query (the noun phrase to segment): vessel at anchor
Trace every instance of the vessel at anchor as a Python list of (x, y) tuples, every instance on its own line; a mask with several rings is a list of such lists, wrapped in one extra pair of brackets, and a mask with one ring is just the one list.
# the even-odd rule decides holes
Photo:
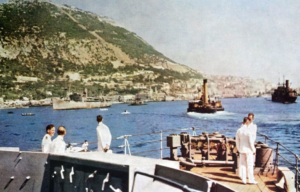
[(59, 98), (53, 99), (53, 109), (56, 110), (76, 109), (83, 109), (100, 108), (104, 108), (109, 107), (112, 105), (111, 102), (107, 102), (103, 99), (101, 100), (98, 98), (91, 97), (87, 97), (87, 96), (86, 92), (83, 96), (80, 94), (75, 93), (68, 96), (70, 97), (67, 99), (57, 99)]
[(290, 88), (289, 84), (289, 80), (286, 80), (286, 83), (281, 86), (279, 85), (276, 90), (275, 88), (273, 95), (272, 93), (272, 101), (274, 102), (278, 102), (286, 104), (291, 103), (295, 103), (295, 102), (297, 98), (297, 93), (294, 89)]

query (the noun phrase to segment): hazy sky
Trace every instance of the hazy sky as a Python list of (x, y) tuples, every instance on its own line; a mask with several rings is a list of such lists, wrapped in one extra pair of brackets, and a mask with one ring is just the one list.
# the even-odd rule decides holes
[[(300, 1), (296, 0), (185, 0), (149, 0), (145, 1), (139, 0), (52, 0), (52, 2), (71, 5), (100, 15), (110, 17), (118, 24), (129, 30), (134, 32), (172, 60), (208, 74), (246, 76), (253, 78), (264, 78), (275, 84), (285, 76), (292, 84), (292, 88), (300, 87)], [(1, 3), (7, 0), (0, 0)]]

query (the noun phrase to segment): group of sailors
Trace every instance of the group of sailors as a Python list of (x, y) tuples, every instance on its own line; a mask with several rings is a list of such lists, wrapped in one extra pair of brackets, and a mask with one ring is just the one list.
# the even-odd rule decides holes
[(248, 175), (248, 180), (250, 184), (257, 184), (257, 181), (255, 181), (254, 176), (254, 161), (256, 153), (255, 144), (257, 130), (257, 126), (253, 122), (254, 118), (254, 114), (249, 112), (248, 117), (244, 117), (243, 122), (240, 128), (237, 130), (236, 135), (236, 146), (240, 156), (240, 164), (239, 175), (241, 179), (243, 184), (247, 184), (247, 177)]
[[(42, 152), (47, 153), (64, 153), (72, 150), (72, 146), (71, 145), (67, 145), (64, 140), (64, 136), (66, 135), (66, 128), (63, 126), (59, 126), (57, 130), (57, 136), (52, 142), (51, 138), (54, 136), (55, 132), (55, 126), (52, 124), (50, 124), (46, 126), (46, 134), (43, 138), (41, 146), (42, 146)], [(111, 142), (112, 138), (111, 133), (109, 129), (103, 122), (103, 117), (99, 114), (96, 118), (98, 125), (96, 129), (98, 141), (98, 151), (110, 153), (113, 153), (110, 149)], [(87, 151), (88, 149), (88, 143), (86, 139), (82, 146), (81, 150), (83, 151)]]
[[(244, 117), (242, 125), (236, 132), (236, 146), (238, 151), (240, 155), (240, 166), (239, 175), (245, 185), (247, 182), (247, 175), (250, 184), (258, 184), (255, 180), (253, 171), (254, 167), (254, 159), (256, 152), (254, 145), (256, 138), (257, 126), (253, 123), (254, 117), (254, 113), (249, 113), (248, 117)], [(68, 151), (70, 147), (66, 150), (66, 144), (64, 140), (64, 136), (66, 135), (66, 128), (63, 126), (59, 126), (57, 130), (57, 136), (52, 142), (51, 137), (53, 137), (55, 133), (55, 126), (51, 124), (46, 127), (46, 134), (42, 141), (42, 152), (49, 153), (64, 153)], [(98, 141), (98, 151), (112, 153), (110, 148), (112, 137), (111, 133), (109, 129), (103, 122), (103, 117), (99, 114), (96, 119), (98, 123), (98, 125), (96, 129)], [(89, 142), (85, 141), (82, 146), (83, 150), (87, 151), (88, 143)]]

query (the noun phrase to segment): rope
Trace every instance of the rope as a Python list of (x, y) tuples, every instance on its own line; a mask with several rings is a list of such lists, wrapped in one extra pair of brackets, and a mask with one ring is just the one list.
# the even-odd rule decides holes
[(144, 151), (135, 153), (131, 153), (135, 155), (137, 154), (140, 154), (145, 153), (157, 151), (168, 149), (170, 149), (168, 147), (166, 148), (158, 149), (154, 150)]
[(134, 144), (130, 144), (130, 146), (134, 146), (143, 144), (152, 143), (164, 141), (166, 141), (166, 139), (162, 140), (157, 140), (146, 142), (136, 143)]

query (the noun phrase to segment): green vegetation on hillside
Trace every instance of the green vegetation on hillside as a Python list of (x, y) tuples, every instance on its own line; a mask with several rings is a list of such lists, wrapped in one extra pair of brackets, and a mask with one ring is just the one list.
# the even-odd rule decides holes
[[(159, 84), (166, 82), (170, 83), (177, 79), (186, 81), (192, 78), (203, 78), (197, 72), (182, 73), (166, 69), (165, 70), (153, 68), (151, 64), (163, 63), (170, 59), (161, 54), (135, 34), (121, 27), (113, 25), (108, 22), (98, 20), (100, 17), (91, 13), (69, 7), (60, 8), (49, 2), (27, 1), (14, 0), (4, 4), (0, 4), (0, 46), (2, 52), (0, 58), (0, 97), (5, 94), (5, 99), (16, 99), (22, 97), (27, 97), (33, 99), (41, 99), (47, 97), (46, 92), (52, 92), (52, 97), (64, 97), (70, 86), (73, 92), (83, 93), (84, 88), (88, 88), (90, 95), (108, 94), (112, 90), (121, 94), (135, 94), (140, 91), (129, 86), (125, 88), (117, 84), (114, 88), (109, 89), (104, 83), (108, 84), (112, 81), (119, 83), (125, 80), (136, 83), (153, 82)], [(108, 47), (89, 32), (94, 31), (107, 42), (114, 46), (118, 47), (132, 59), (137, 63), (125, 63), (122, 58), (116, 58), (118, 57), (112, 49)], [(35, 77), (38, 78), (38, 82), (17, 82), (17, 76)], [(64, 76), (65, 72), (78, 72), (82, 78), (78, 81), (71, 81), (69, 76)], [(147, 75), (133, 76), (134, 72), (142, 71), (143, 70), (153, 71), (155, 75), (151, 78)], [(117, 72), (128, 75), (127, 79), (120, 80), (111, 77)], [(87, 53), (93, 60), (82, 61), (78, 55)], [(114, 68), (115, 61), (121, 62), (120, 67)]]
[(39, 38), (48, 38), (60, 32), (67, 32), (66, 34), (68, 38), (82, 39), (87, 38), (95, 38), (77, 25), (78, 24), (73, 21), (66, 15), (61, 13), (59, 9), (55, 6), (49, 3), (44, 2), (40, 2), (34, 3), (27, 1), (23, 1), (18, 4), (2, 4), (0, 7), (1, 10), (0, 15), (0, 29), (6, 29), (1, 31), (1, 35), (10, 37), (21, 38), (28, 34), (38, 34)]
[(102, 22), (99, 21), (98, 16), (94, 15), (84, 12), (72, 12), (74, 17), (78, 20), (81, 24), (86, 26), (88, 30), (93, 31), (97, 31), (97, 34), (103, 38), (106, 41), (113, 44), (118, 46), (127, 54), (133, 59), (135, 58), (146, 63), (150, 61), (146, 59), (145, 54), (158, 56), (158, 57), (173, 61), (157, 51), (150, 45), (145, 42), (141, 39), (134, 33), (127, 30), (121, 27), (112, 25), (104, 21)]

